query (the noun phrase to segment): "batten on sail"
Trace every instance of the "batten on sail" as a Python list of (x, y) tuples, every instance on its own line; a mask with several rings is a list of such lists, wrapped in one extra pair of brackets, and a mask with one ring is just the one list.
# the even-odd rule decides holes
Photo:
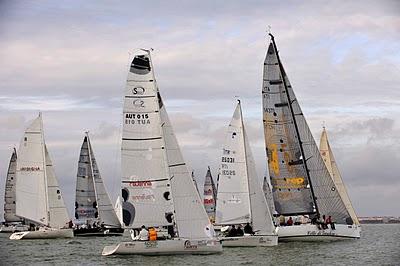
[(349, 213), (352, 220), (346, 221), (351, 224), (353, 221), (356, 226), (360, 224), (357, 216), (355, 212), (343, 181), (335, 159), (331, 148), (328, 139), (327, 132), (324, 126), (321, 136), (320, 143), (320, 152), (324, 162), (335, 185), (341, 198), (345, 205), (347, 210)]

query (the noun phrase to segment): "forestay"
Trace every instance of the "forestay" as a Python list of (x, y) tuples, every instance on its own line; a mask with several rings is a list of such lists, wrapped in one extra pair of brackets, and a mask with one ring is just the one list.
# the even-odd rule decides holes
[(89, 156), (87, 137), (85, 136), (84, 140), (81, 147), (78, 165), (77, 177), (75, 203), (75, 218), (79, 220), (84, 222), (94, 220), (98, 217), (97, 205), (94, 186), (90, 161)]
[(264, 125), (269, 171), (276, 210), (280, 214), (286, 215), (309, 214), (318, 213), (332, 216), (336, 222), (343, 223), (349, 216), (343, 203), (319, 153), (318, 148), (308, 126), (284, 69), (279, 59), (273, 39), (269, 46), (264, 64), (263, 99)]
[(135, 54), (129, 70), (125, 92), (123, 112), (123, 126), (121, 156), (122, 172), (122, 195), (123, 221), (125, 226), (129, 228), (139, 228), (143, 225), (150, 226), (164, 226), (173, 224), (173, 203), (166, 159), (165, 148), (160, 119), (160, 107), (158, 102), (157, 93), (151, 60), (148, 51), (141, 51)]
[(215, 233), (212, 225), (211, 225), (202, 203), (201, 199), (197, 191), (190, 173), (181, 153), (179, 146), (163, 102), (160, 95), (158, 93), (158, 98), (160, 106), (161, 120), (168, 166), (175, 212), (174, 214), (179, 237), (191, 239), (206, 239), (214, 237)]
[(17, 153), (15, 147), (13, 150), (12, 156), (11, 156), (7, 173), (5, 188), (4, 203), (4, 217), (5, 223), (18, 222), (23, 221), (20, 217), (16, 216), (16, 185), (15, 187), (16, 181), (16, 175)]
[(16, 214), (21, 217), (39, 224), (48, 225), (48, 220), (47, 191), (45, 161), (42, 119), (40, 114), (26, 130), (20, 143), (18, 154), (16, 177)]
[(58, 183), (49, 153), (46, 146), (45, 144), (45, 158), (46, 166), (47, 188), (49, 208), (49, 226), (53, 228), (58, 228), (67, 227), (70, 219)]
[(247, 172), (246, 159), (244, 144), (240, 105), (238, 104), (228, 128), (223, 148), (218, 185), (216, 209), (216, 224), (223, 225), (237, 224), (251, 222), (251, 218), (249, 191)]
[(119, 220), (112, 204), (109, 196), (106, 190), (98, 168), (97, 163), (93, 151), (90, 141), (88, 132), (86, 138), (88, 144), (89, 158), (91, 171), (90, 175), (93, 179), (95, 191), (97, 206), (99, 217), (100, 223), (106, 226), (111, 227), (121, 227)]
[(352, 205), (337, 165), (332, 151), (328, 140), (327, 133), (324, 126), (322, 133), (320, 141), (320, 152), (323, 159), (333, 181), (339, 193), (341, 198), (345, 205), (347, 210), (349, 213), (352, 220), (346, 222), (350, 224), (355, 223), (353, 224), (359, 225), (359, 221), (357, 216)]

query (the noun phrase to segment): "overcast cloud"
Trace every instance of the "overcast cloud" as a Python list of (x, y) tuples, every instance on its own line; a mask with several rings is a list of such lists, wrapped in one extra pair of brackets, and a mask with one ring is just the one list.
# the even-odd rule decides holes
[(269, 39), (266, 32), (269, 24), (275, 36), (283, 63), (318, 144), (323, 120), (326, 126), (336, 159), (357, 213), (362, 216), (371, 215), (400, 215), (400, 154), (400, 3), (396, 1), (279, 1), (147, 1), (56, 1), (5, 1), (0, 1), (0, 122), (0, 197), (4, 192), (4, 180), (13, 146), (17, 147), (24, 130), (40, 109), (43, 113), (46, 140), (69, 210), (72, 215), (78, 154), (85, 130), (89, 130), (100, 171), (114, 200), (119, 191), (122, 97), (130, 54), (135, 48), (154, 48), (153, 59), (157, 80), (187, 163), (193, 168), (201, 190), (208, 164), (216, 177), (224, 133), (234, 110), (236, 95), (242, 99), (244, 116), (260, 179), (266, 170), (261, 108), (262, 65)]

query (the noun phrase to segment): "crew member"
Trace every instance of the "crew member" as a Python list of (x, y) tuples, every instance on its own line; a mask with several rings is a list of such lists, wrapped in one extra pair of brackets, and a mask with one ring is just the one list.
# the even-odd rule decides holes
[(150, 241), (154, 241), (157, 240), (157, 232), (155, 228), (154, 227), (150, 227), (152, 228), (149, 228), (149, 239)]

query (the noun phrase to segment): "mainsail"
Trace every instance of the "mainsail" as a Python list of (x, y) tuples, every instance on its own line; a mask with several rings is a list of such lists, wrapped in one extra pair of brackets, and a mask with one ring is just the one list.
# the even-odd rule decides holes
[(15, 187), (16, 181), (15, 177), (16, 175), (17, 153), (15, 147), (12, 154), (12, 155), (10, 159), (7, 175), (5, 187), (4, 204), (4, 217), (5, 223), (17, 222), (24, 221), (20, 217), (16, 216), (16, 185)]
[(351, 222), (349, 219), (348, 223), (353, 223), (359, 226), (359, 221), (357, 216), (352, 205), (341, 176), (332, 151), (328, 140), (327, 133), (324, 126), (322, 133), (320, 141), (320, 152), (322, 157), (336, 187), (339, 193), (341, 198), (345, 205), (347, 210), (349, 213), (352, 220)]
[(98, 217), (97, 202), (95, 193), (94, 182), (92, 174), (87, 137), (85, 136), (84, 140), (81, 147), (79, 158), (77, 174), (77, 178), (75, 200), (75, 218), (83, 222), (89, 221), (91, 222), (97, 219)]
[(220, 171), (217, 195), (216, 212), (216, 224), (221, 225), (239, 224), (251, 222), (251, 216), (249, 190), (249, 186), (247, 172), (246, 158), (243, 131), (243, 126), (241, 118), (241, 114), (240, 105), (238, 104), (235, 110), (226, 135), (222, 153)]
[(208, 168), (205, 179), (204, 186), (204, 197), (203, 201), (205, 209), (208, 215), (211, 222), (213, 223), (215, 220), (216, 195), (216, 189), (211, 173), (210, 167), (208, 167)]
[(119, 227), (121, 226), (118, 218), (109, 196), (106, 190), (98, 168), (97, 164), (90, 141), (88, 133), (86, 133), (81, 149), (78, 169), (76, 197), (76, 217), (81, 220), (98, 220), (107, 227)]
[(202, 239), (212, 237), (214, 233), (195, 187), (194, 183), (182, 156), (171, 125), (156, 84), (150, 54), (148, 50), (143, 50), (135, 55), (129, 70), (125, 95), (123, 113), (122, 160), (122, 173), (123, 221), (126, 226), (132, 228), (139, 228), (143, 225), (148, 226), (161, 226), (176, 225), (179, 237)]
[(336, 222), (344, 224), (349, 215), (336, 187), (329, 175), (307, 123), (279, 57), (272, 34), (271, 40), (264, 63), (263, 96), (264, 129), (269, 171), (276, 210), (278, 214), (287, 215), (312, 214), (331, 215)]
[(216, 224), (226, 225), (231, 224), (252, 223), (254, 231), (258, 234), (266, 234), (271, 233), (275, 230), (272, 219), (262, 188), (257, 176), (254, 158), (253, 158), (248, 139), (245, 127), (244, 127), (240, 102), (239, 102), (236, 108), (230, 124), (229, 125), (222, 154), (219, 184), (217, 195), (216, 220)]
[(26, 130), (19, 147), (18, 153), (16, 177), (16, 213), (17, 215), (35, 223), (55, 228), (60, 228), (66, 226), (69, 220), (68, 214), (66, 209), (47, 148), (44, 141), (43, 126), (41, 114), (37, 117)]

